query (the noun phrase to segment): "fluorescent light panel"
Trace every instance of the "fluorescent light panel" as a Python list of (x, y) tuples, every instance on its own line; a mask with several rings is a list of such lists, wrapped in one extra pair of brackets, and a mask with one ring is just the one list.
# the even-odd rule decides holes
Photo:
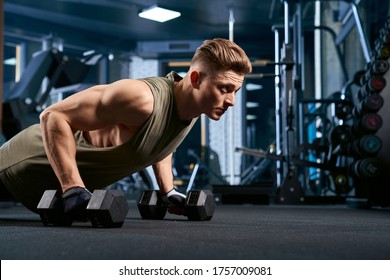
[(256, 120), (257, 118), (257, 116), (253, 115), (248, 115), (250, 114), (246, 115), (246, 120)]
[(255, 108), (259, 107), (259, 103), (257, 102), (246, 102), (246, 107), (249, 108)]
[(263, 86), (258, 84), (251, 83), (247, 83), (246, 86), (246, 90), (249, 91), (259, 90), (263, 88)]
[(16, 58), (14, 57), (15, 58), (11, 58), (4, 60), (4, 64), (6, 65), (10, 65), (15, 66), (16, 64)]
[(167, 22), (165, 21), (171, 20), (180, 16), (182, 14), (179, 12), (158, 7), (159, 6), (154, 6), (147, 9), (143, 10), (139, 13), (139, 16), (143, 18), (160, 22)]

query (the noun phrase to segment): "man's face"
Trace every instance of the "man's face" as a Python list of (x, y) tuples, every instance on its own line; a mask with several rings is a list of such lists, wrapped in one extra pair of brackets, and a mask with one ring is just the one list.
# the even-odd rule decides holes
[(202, 92), (202, 103), (203, 113), (213, 120), (219, 120), (221, 117), (230, 106), (234, 106), (235, 100), (235, 96), (237, 92), (241, 87), (244, 79), (244, 75), (241, 75), (229, 70), (216, 73), (216, 74), (207, 76), (201, 81), (199, 90)]

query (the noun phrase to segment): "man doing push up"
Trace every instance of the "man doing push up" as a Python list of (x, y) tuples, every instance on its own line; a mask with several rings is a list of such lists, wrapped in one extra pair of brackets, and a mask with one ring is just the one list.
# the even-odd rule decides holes
[(164, 201), (175, 207), (182, 207), (186, 196), (173, 189), (172, 154), (184, 139), (200, 115), (204, 114), (213, 120), (219, 120), (229, 107), (234, 105), (236, 92), (241, 88), (245, 75), (251, 72), (251, 64), (245, 52), (236, 44), (228, 40), (218, 38), (211, 40), (206, 40), (195, 52), (188, 72), (183, 78), (173, 72), (164, 77), (157, 77), (138, 79), (125, 79), (103, 85), (97, 85), (77, 93), (45, 109), (40, 116), (40, 123), (33, 125), (16, 135), (0, 148), (0, 181), (18, 201), (34, 212), (44, 191), (48, 189), (62, 189), (64, 211), (76, 219), (85, 209), (91, 196), (90, 191), (103, 188), (133, 173), (152, 165)]

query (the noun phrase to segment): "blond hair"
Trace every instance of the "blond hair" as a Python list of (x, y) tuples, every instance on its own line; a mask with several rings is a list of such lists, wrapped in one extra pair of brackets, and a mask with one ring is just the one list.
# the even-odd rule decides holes
[(206, 68), (204, 69), (209, 69), (213, 71), (222, 71), (231, 70), (239, 74), (245, 75), (252, 71), (252, 66), (250, 61), (243, 49), (233, 42), (229, 40), (220, 38), (216, 38), (212, 40), (207, 40), (199, 47), (197, 49), (192, 59), (191, 64), (194, 65), (200, 64)]

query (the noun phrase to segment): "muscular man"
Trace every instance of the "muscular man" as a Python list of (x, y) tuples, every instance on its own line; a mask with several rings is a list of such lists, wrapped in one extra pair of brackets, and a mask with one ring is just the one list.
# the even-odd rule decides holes
[(86, 206), (91, 196), (90, 190), (103, 188), (152, 164), (162, 194), (165, 200), (175, 206), (182, 206), (185, 196), (173, 189), (172, 154), (188, 133), (200, 115), (204, 114), (214, 120), (219, 120), (228, 108), (234, 105), (236, 92), (241, 88), (245, 74), (252, 72), (251, 63), (243, 50), (233, 42), (220, 38), (206, 41), (195, 52), (187, 75), (183, 78), (172, 72), (163, 78), (123, 79), (110, 84), (94, 86), (71, 96), (47, 108), (40, 116), (40, 123), (26, 129), (11, 139), (0, 148), (0, 180), (17, 199), (32, 211), (36, 211), (36, 207), (45, 189), (62, 189), (65, 212), (77, 218)]

